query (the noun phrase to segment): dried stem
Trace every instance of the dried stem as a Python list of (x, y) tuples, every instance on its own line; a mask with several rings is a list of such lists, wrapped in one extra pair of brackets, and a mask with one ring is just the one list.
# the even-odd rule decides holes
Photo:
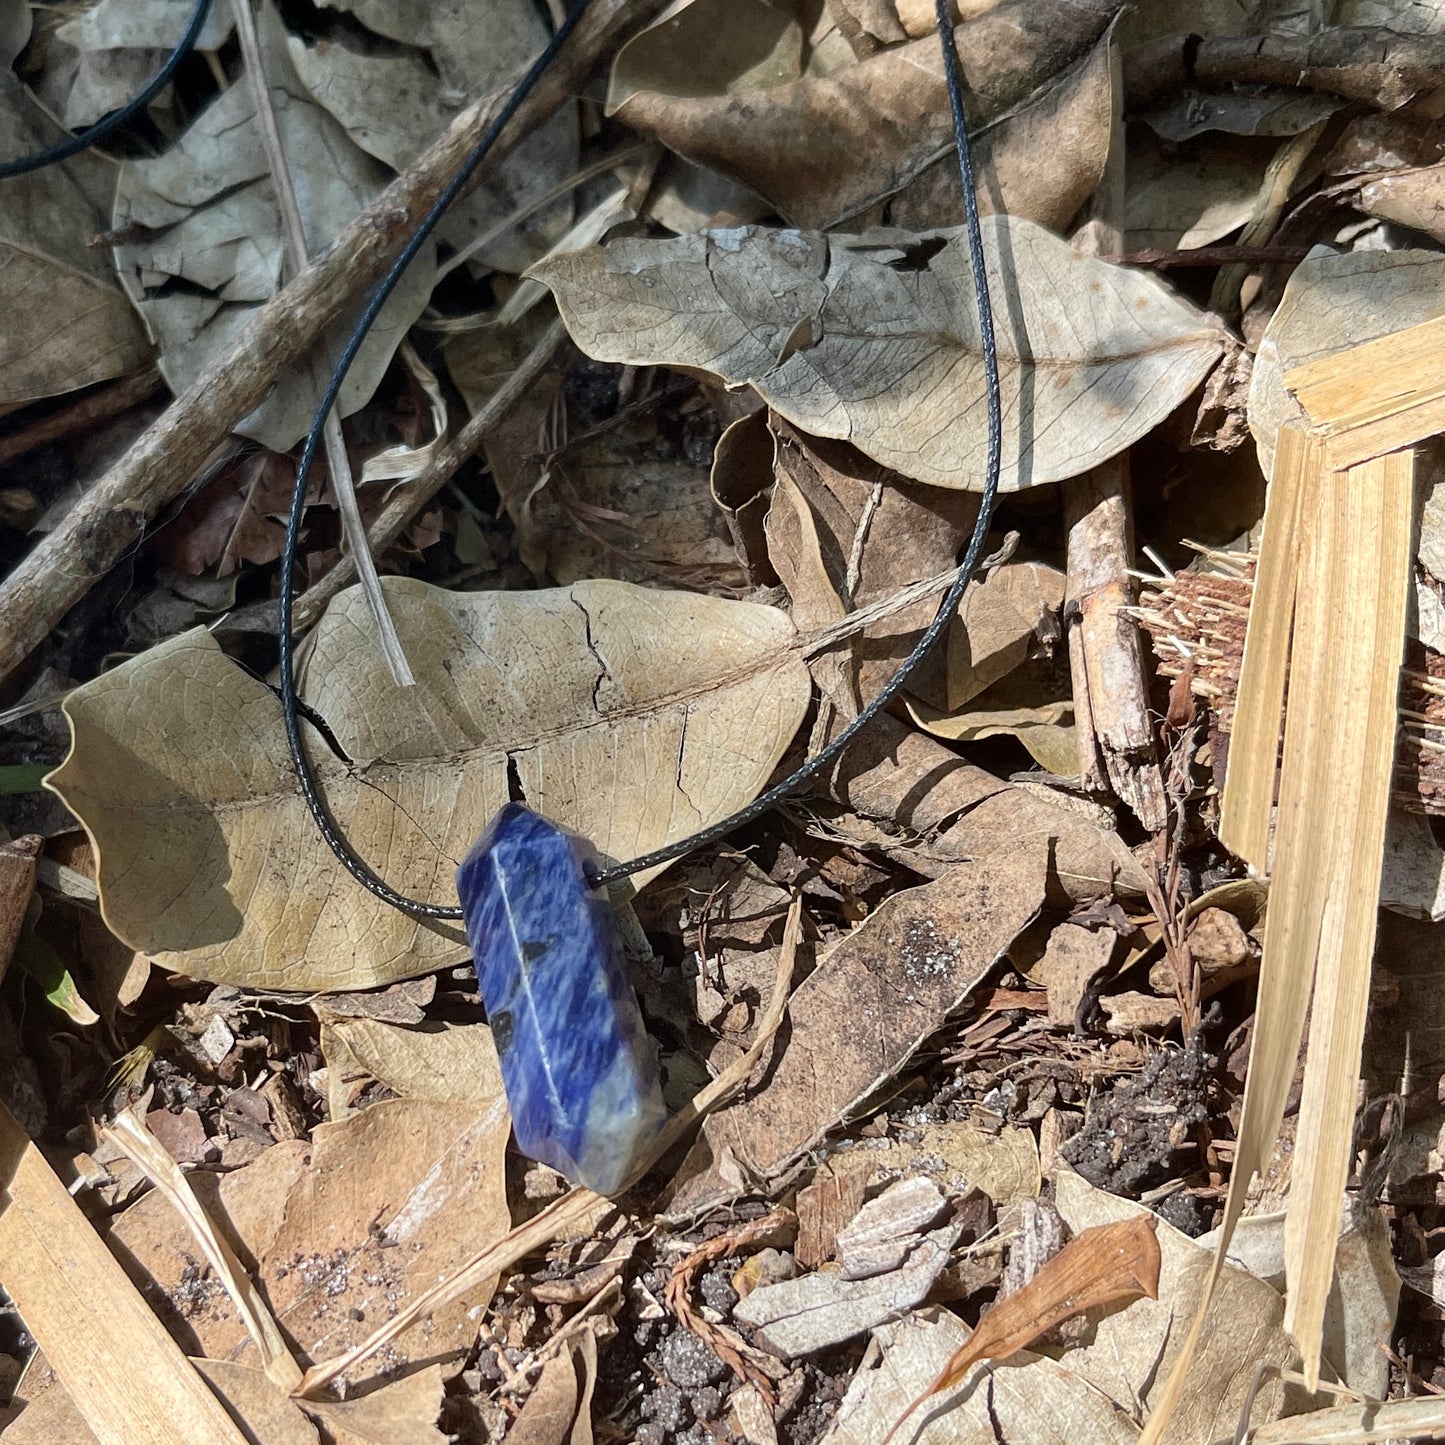
[[(550, 325), (506, 381), (416, 478), (394, 489), (384, 509), (371, 528), (367, 539), (371, 553), (380, 554), (399, 539), (421, 508), (436, 495), (531, 386), (550, 361), (567, 332), (559, 318)], [(304, 629), (314, 623), (331, 599), (355, 577), (354, 557), (346, 556), (298, 600), (297, 626)]]
[[(1132, 508), (1128, 457), (1124, 454), (1062, 484), (1067, 538), (1067, 613), (1074, 615), (1068, 639), (1081, 777), (1086, 787), (1114, 792), (1152, 833), (1167, 825), (1168, 811), (1155, 751), (1139, 630), (1125, 612), (1132, 602)], [(1125, 158), (1119, 52), (1116, 45), (1110, 48), (1114, 75), (1115, 110), (1108, 159), (1095, 198), (1088, 238), (1096, 252), (1117, 253), (1123, 248)]]
[[(396, 686), (412, 686), (415, 682), (381, 588), (356, 495), (354, 480), (337, 410), (333, 406), (325, 419), (323, 437), (329, 474), (341, 521), (344, 547), (353, 560), (376, 629), (379, 648)], [(288, 271), (292, 277), (304, 271), (310, 260), (302, 218), (270, 94), (251, 0), (231, 0), (246, 75), (281, 217)], [(310, 373), (319, 395), (326, 387), (325, 363), (319, 352), (311, 357)]]
[[(461, 165), (486, 121), (504, 101), (491, 95), (469, 105), (421, 156), (343, 229), (331, 249), (259, 310), (226, 353), (213, 361), (0, 585), (0, 677), (13, 671), (144, 532), (149, 519), (183, 490), (213, 448), (262, 400), (278, 373), (297, 362), (357, 295), (378, 281), (416, 223)], [(594, 0), (584, 18), (498, 140), (487, 163), (493, 167), (583, 86), (595, 65), (634, 26), (656, 13), (660, 0)]]
[(6, 465), (40, 446), (86, 430), (98, 423), (129, 410), (154, 394), (162, 385), (161, 372), (153, 365), (149, 365), (129, 375), (102, 387), (90, 391), (80, 399), (19, 426), (0, 437), (0, 466)]

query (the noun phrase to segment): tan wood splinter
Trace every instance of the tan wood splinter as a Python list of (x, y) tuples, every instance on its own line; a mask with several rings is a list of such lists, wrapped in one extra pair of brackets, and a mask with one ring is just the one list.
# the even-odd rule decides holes
[(95, 1439), (103, 1445), (245, 1445), (245, 1436), (149, 1307), (50, 1166), (7, 1109), (0, 1107), (0, 1280)]

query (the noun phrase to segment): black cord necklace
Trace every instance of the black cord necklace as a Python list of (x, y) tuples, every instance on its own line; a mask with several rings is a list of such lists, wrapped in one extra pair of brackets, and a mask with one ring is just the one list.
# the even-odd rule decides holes
[[(935, 1), (963, 192), (965, 219), (985, 374), (989, 443), (981, 505), (962, 563), (933, 620), (885, 686), (829, 744), (744, 808), (701, 831), (623, 863), (588, 870), (593, 885), (599, 887), (671, 861), (720, 838), (771, 809), (778, 802), (827, 770), (897, 695), (948, 624), (979, 564), (994, 509), (1001, 465), (1002, 406), (992, 309), (983, 252), (960, 73), (944, 0)], [(412, 899), (395, 891), (359, 856), (332, 816), (302, 738), (295, 674), (295, 645), (292, 637), (295, 569), (307, 482), (326, 418), (336, 400), (348, 370), (377, 314), (450, 204), (460, 194), (525, 96), (543, 73), (591, 1), (577, 0), (560, 28), (419, 226), (369, 301), (332, 374), (301, 451), (282, 558), (279, 629), (281, 697), (289, 746), (301, 789), (319, 831), (338, 860), (364, 888), (393, 907), (420, 919), (461, 920), (463, 908)]]
[(196, 0), (185, 32), (159, 69), (139, 92), (121, 107), (86, 129), (66, 140), (24, 157), (0, 163), (0, 180), (20, 176), (66, 160), (98, 144), (139, 114), (169, 82), (196, 42), (209, 11), (211, 0)]
[[(994, 509), (1001, 466), (1002, 412), (999, 370), (959, 71), (945, 0), (934, 0), (959, 163), (985, 377), (989, 446), (980, 508), (962, 563), (933, 620), (890, 680), (833, 741), (744, 808), (705, 829), (627, 862), (597, 867), (589, 846), (519, 804), (506, 804), (457, 870), (459, 906), (413, 900), (395, 891), (356, 853), (331, 814), (302, 737), (293, 636), (296, 564), (307, 480), (325, 425), (352, 362), (391, 292), (586, 11), (591, 0), (579, 0), (415, 231), (362, 310), (329, 380), (300, 453), (282, 557), (279, 638), (282, 709), (288, 743), (303, 796), (322, 836), (343, 867), (369, 892), (400, 911), (423, 920), (464, 920), (509, 1102), (517, 1142), (524, 1152), (603, 1194), (623, 1188), (666, 1117), (656, 1061), (628, 975), (616, 919), (600, 889), (611, 882), (674, 860), (752, 820), (831, 766), (892, 700), (949, 623), (979, 563)], [(23, 159), (0, 164), (0, 178), (24, 174), (76, 154), (130, 120), (167, 82), (197, 38), (210, 0), (197, 0), (185, 36), (147, 86), (123, 108), (70, 140)]]

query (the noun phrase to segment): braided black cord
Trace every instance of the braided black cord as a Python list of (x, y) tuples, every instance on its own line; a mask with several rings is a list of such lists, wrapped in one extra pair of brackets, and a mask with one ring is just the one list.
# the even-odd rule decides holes
[(141, 90), (121, 107), (78, 134), (43, 150), (10, 161), (0, 162), (0, 180), (26, 174), (65, 160), (97, 144), (141, 112), (170, 81), (198, 38), (210, 7), (210, 0), (196, 0), (187, 28), (160, 68)]
[[(990, 445), (979, 512), (961, 567), (928, 628), (888, 683), (835, 739), (790, 775), (739, 811), (700, 832), (627, 862), (596, 871), (592, 881), (600, 886), (675, 859), (726, 834), (770, 810), (776, 803), (830, 767), (896, 696), (949, 623), (978, 565), (992, 518), (1001, 469), (1002, 404), (995, 334), (963, 104), (961, 78), (944, 0), (935, 0), (963, 189), (966, 225), (984, 365)], [(419, 918), (461, 919), (462, 909), (408, 899), (388, 886), (355, 852), (331, 816), (305, 748), (298, 713), (292, 633), (294, 591), (293, 580), (307, 477), (326, 416), (369, 327), (404, 269), (479, 164), (501, 130), (587, 6), (588, 0), (578, 0), (561, 28), (414, 235), (377, 290), (350, 337), (318, 409), (301, 454), (282, 561), (279, 640), (282, 703), (290, 749), (307, 805), (332, 852), (363, 887), (400, 910)]]

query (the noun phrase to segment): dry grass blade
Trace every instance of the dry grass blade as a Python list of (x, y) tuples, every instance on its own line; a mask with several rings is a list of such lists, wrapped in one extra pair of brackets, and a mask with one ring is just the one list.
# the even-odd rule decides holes
[(1402, 1439), (1416, 1442), (1445, 1440), (1445, 1396), (1426, 1395), (1398, 1400), (1344, 1404), (1272, 1422), (1251, 1435), (1252, 1445), (1380, 1445)]
[(269, 1307), (224, 1236), (217, 1231), (181, 1170), (133, 1107), (120, 1113), (109, 1127), (98, 1132), (127, 1154), (173, 1205), (191, 1231), (216, 1276), (230, 1296), (238, 1314), (257, 1347), (265, 1375), (279, 1389), (290, 1392), (301, 1379), (301, 1370), (290, 1352)]
[[(413, 686), (415, 681), (384, 597), (357, 500), (354, 481), (337, 410), (333, 406), (325, 420), (323, 436), (330, 480), (337, 504), (345, 546), (354, 563), (377, 634), (378, 647), (397, 686)], [(281, 215), (289, 272), (293, 277), (306, 269), (310, 259), (292, 178), (276, 119), (265, 72), (252, 0), (231, 0), (248, 84), (252, 94), (256, 118)], [(314, 353), (310, 365), (320, 393), (325, 391), (324, 362)]]
[[(475, 1255), (460, 1271), (411, 1303), (364, 1342), (344, 1354), (309, 1369), (294, 1393), (304, 1398), (314, 1398), (352, 1368), (370, 1358), (421, 1319), (469, 1291), (477, 1282), (489, 1279), (594, 1214), (603, 1197), (587, 1189), (573, 1188), (529, 1221), (517, 1227), (495, 1245)], [(634, 1182), (679, 1142), (700, 1118), (746, 1084), (783, 1020), (801, 929), (802, 895), (795, 896), (789, 910), (772, 993), (750, 1049), (669, 1121), (634, 1173)]]
[(888, 1445), (921, 1404), (956, 1387), (975, 1364), (987, 1359), (1001, 1360), (1019, 1351), (1062, 1322), (1086, 1311), (1140, 1298), (1157, 1298), (1161, 1260), (1160, 1248), (1152, 1221), (1141, 1216), (1120, 1223), (1097, 1226), (1083, 1231), (1040, 1270), (1028, 1284), (994, 1305), (926, 1392), (912, 1402), (881, 1444)]
[(0, 1105), (0, 1179), (4, 1185), (4, 1203), (0, 1213), (0, 1272), (9, 1296), (99, 1445), (244, 1445), (244, 1436), (158, 1320), (49, 1165), (4, 1105)]
[(1312, 515), (1321, 464), (1320, 448), (1300, 427), (1284, 427), (1279, 432), (1264, 521), (1264, 530), (1244, 651), (1227, 775), (1222, 800), (1220, 840), (1259, 873), (1267, 871), (1269, 835), (1291, 633), (1293, 627), (1302, 516), (1307, 507)]

